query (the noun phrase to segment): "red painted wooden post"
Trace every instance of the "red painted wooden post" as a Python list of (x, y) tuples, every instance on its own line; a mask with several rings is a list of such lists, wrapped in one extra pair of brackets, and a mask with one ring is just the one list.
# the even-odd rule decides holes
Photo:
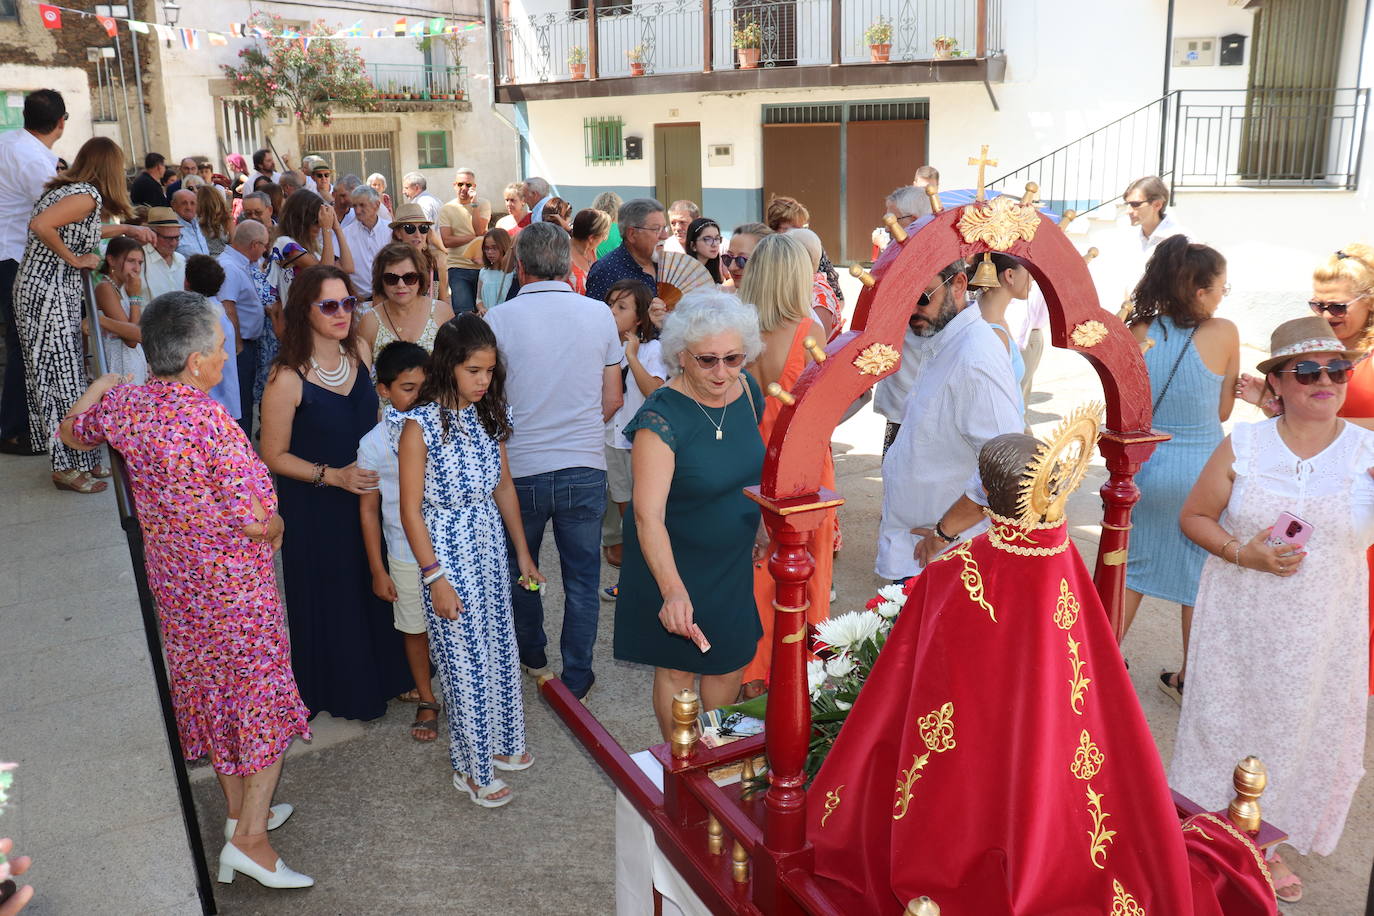
[(1141, 496), (1133, 478), (1153, 451), (1158, 442), (1167, 440), (1169, 436), (1153, 434), (1126, 434), (1104, 430), (1098, 444), (1108, 466), (1109, 478), (1100, 489), (1104, 507), (1102, 529), (1094, 576), (1094, 582), (1103, 601), (1118, 642), (1124, 636), (1123, 594), (1131, 512)]

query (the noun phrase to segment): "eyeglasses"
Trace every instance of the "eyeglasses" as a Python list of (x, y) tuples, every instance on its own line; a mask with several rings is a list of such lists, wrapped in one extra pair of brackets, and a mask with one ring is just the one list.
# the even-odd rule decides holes
[(396, 227), (405, 234), (410, 235), (417, 233), (428, 234), (432, 228), (432, 224), (421, 224), (405, 223)]
[(696, 244), (719, 245), (722, 240), (721, 236), (714, 236), (702, 235), (697, 238)]
[(943, 281), (934, 289), (929, 292), (922, 292), (918, 298), (917, 303), (918, 307), (924, 307), (930, 304), (932, 300), (932, 294), (939, 290), (952, 280), (953, 275)]
[(311, 304), (326, 316), (332, 316), (336, 314), (342, 309), (344, 313), (351, 314), (355, 309), (358, 303), (358, 299), (352, 295), (341, 299), (328, 299), (317, 301)]
[(180, 241), (181, 237), (182, 237), (180, 231), (175, 235), (168, 235), (158, 232), (156, 234), (158, 238), (167, 241)]
[(915, 214), (897, 214), (896, 219), (899, 224), (904, 226), (907, 225), (901, 221), (905, 220), (915, 220), (919, 218), (919, 215)]
[(637, 226), (638, 225), (628, 227), (631, 228), (654, 233), (660, 236), (665, 236), (671, 233), (670, 227), (666, 225), (659, 227)]
[(1346, 302), (1324, 302), (1313, 300), (1309, 301), (1308, 304), (1312, 311), (1318, 314), (1327, 313), (1334, 317), (1341, 317), (1346, 316), (1349, 306), (1359, 301), (1362, 297), (1358, 297)]
[(1291, 369), (1277, 370), (1281, 373), (1292, 373), (1299, 384), (1306, 386), (1314, 384), (1319, 380), (1321, 374), (1324, 370), (1332, 384), (1343, 384), (1347, 382), (1348, 374), (1353, 368), (1353, 363), (1344, 359), (1334, 359), (1324, 366), (1312, 361), (1305, 360), (1296, 363)]
[(737, 264), (739, 269), (743, 271), (749, 259), (748, 255), (730, 255), (729, 253), (720, 255), (721, 264), (728, 269), (732, 264)]
[(694, 354), (688, 351), (689, 355), (704, 369), (710, 369), (723, 362), (727, 368), (737, 368), (745, 362), (745, 353), (734, 353), (723, 356)]
[(393, 285), (403, 284), (409, 286), (417, 285), (421, 279), (421, 274), (413, 271), (402, 274), (397, 274), (389, 272), (383, 273), (382, 278), (385, 285)]
[(475, 182), (455, 182), (455, 187), (471, 188), (475, 187)]
[(1229, 295), (1232, 290), (1232, 286), (1228, 283), (1221, 285), (1220, 289), (1223, 297), (1229, 296)]

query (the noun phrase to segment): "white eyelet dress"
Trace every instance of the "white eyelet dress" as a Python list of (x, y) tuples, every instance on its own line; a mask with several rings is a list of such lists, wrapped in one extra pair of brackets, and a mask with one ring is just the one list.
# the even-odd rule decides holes
[(1374, 433), (1347, 423), (1333, 443), (1311, 459), (1299, 460), (1280, 438), (1276, 419), (1254, 424), (1237, 424), (1232, 433), (1235, 483), (1220, 524), (1244, 543), (1289, 511), (1314, 526), (1301, 568), (1289, 578), (1239, 567), (1213, 555), (1205, 560), (1192, 626), (1185, 691), (1170, 774), (1171, 786), (1209, 810), (1223, 809), (1232, 796), (1231, 775), (1236, 764), (1250, 753), (1268, 766), (1269, 784), (1261, 802), (1265, 819), (1290, 835), (1288, 842), (1301, 853), (1330, 854), (1336, 846), (1364, 768), (1370, 633), (1365, 549), (1374, 539), (1374, 483), (1367, 470), (1374, 465)]

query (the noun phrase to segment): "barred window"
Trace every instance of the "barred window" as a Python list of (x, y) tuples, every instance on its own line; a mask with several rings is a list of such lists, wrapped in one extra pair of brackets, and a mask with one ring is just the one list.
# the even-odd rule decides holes
[(623, 139), (623, 119), (619, 117), (584, 118), (584, 142), (585, 160), (587, 164), (595, 164), (619, 162), (624, 160)]
[(450, 167), (449, 150), (449, 133), (445, 131), (419, 131), (417, 135), (418, 167), (422, 169), (441, 168), (446, 168)]

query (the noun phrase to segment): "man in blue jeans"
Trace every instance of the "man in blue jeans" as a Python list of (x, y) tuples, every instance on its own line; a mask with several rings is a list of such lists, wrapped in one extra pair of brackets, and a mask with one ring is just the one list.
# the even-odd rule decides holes
[[(519, 294), (487, 315), (507, 368), (506, 392), (514, 418), (514, 432), (506, 447), (531, 555), (538, 557), (545, 529), (550, 520), (559, 555), (565, 599), (561, 639), (562, 679), (573, 695), (584, 699), (596, 680), (592, 668), (599, 613), (600, 528), (606, 500), (605, 424), (624, 401), (620, 367), (623, 348), (609, 309), (602, 303), (574, 293), (566, 281), (571, 260), (569, 235), (553, 223), (532, 223), (516, 238), (515, 251)], [(548, 667), (541, 595), (514, 584), (514, 621), (521, 663), (532, 677), (543, 676)], [(519, 575), (512, 557), (512, 580)]]

